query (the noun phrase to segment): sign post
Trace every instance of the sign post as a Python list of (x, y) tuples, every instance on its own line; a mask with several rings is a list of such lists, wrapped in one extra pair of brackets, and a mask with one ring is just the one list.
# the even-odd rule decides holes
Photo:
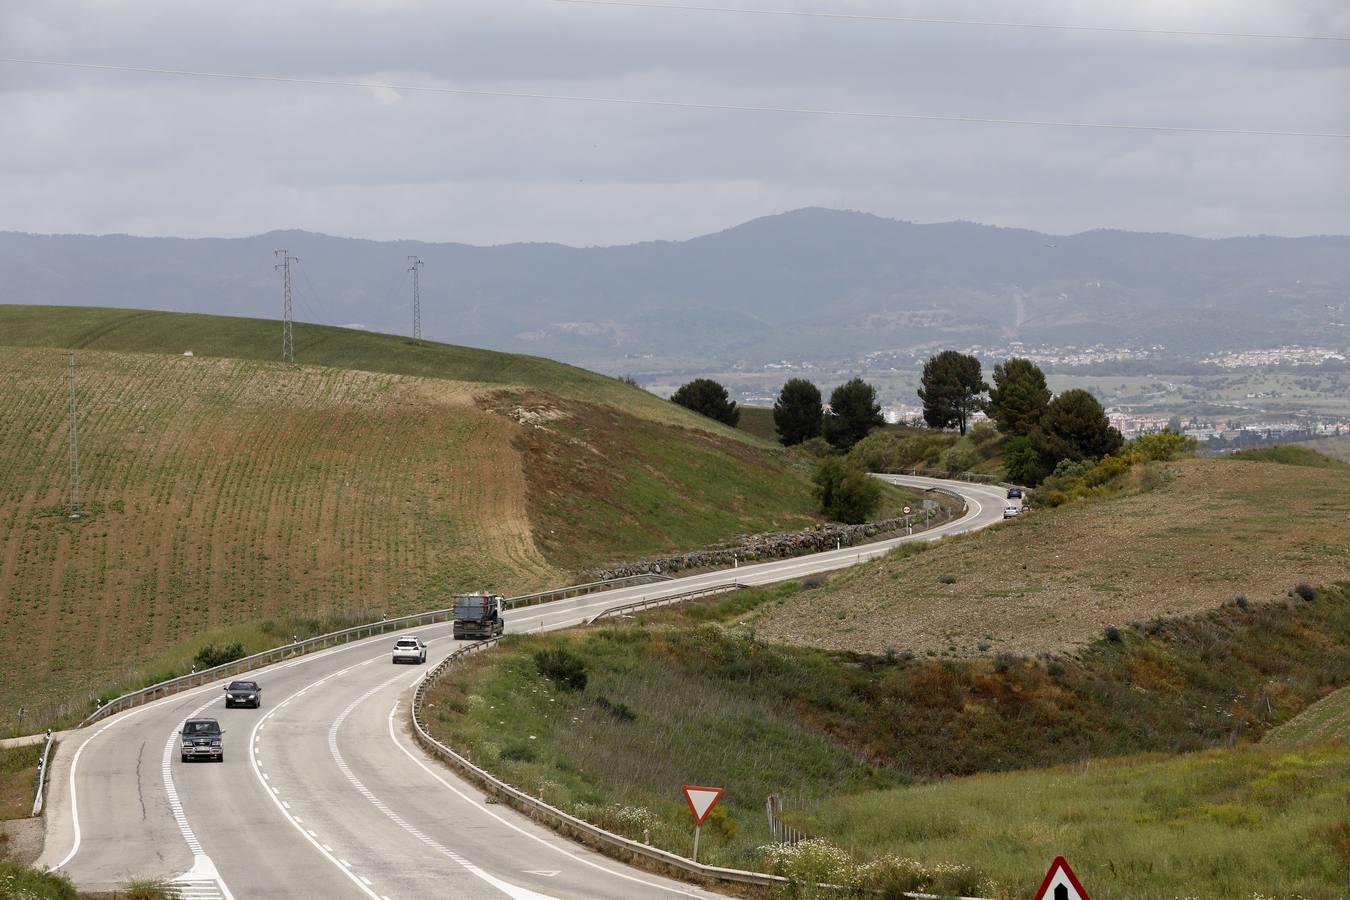
[(1035, 900), (1090, 900), (1089, 896), (1064, 857), (1060, 856), (1055, 858), (1040, 887), (1035, 896)]
[(693, 850), (693, 861), (698, 862), (698, 850), (701, 825), (707, 818), (713, 807), (724, 792), (723, 788), (706, 787), (689, 785), (683, 785), (683, 791), (695, 818), (695, 826)]

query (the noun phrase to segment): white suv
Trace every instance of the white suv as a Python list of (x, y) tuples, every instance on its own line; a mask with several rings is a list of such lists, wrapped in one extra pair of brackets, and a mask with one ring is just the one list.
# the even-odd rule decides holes
[(425, 642), (415, 636), (398, 638), (393, 649), (392, 662), (396, 664), (403, 662), (411, 662), (415, 664), (425, 663), (427, 655), (427, 646)]

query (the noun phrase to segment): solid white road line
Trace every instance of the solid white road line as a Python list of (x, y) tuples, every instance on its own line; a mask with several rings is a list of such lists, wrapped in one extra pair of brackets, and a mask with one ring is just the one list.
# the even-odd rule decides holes
[(196, 717), (216, 701), (209, 700), (187, 715), (168, 736), (164, 748), (162, 760), (162, 773), (164, 786), (172, 814), (194, 858), (193, 867), (187, 872), (172, 881), (176, 884), (186, 883), (195, 886), (212, 885), (216, 895), (226, 900), (233, 900), (233, 896), (212, 862), (205, 852), (191, 827), (176, 789), (172, 775), (172, 758), (175, 744), (186, 721)]
[[(274, 789), (269, 786), (259, 766), (256, 755), (250, 755), (250, 761), (255, 777), (282, 816), (326, 859), (347, 877), (365, 895), (373, 900), (379, 900), (379, 896), (352, 871), (349, 864), (335, 856), (332, 848), (318, 840), (282, 805)], [(368, 659), (332, 673), (307, 685), (270, 710), (257, 724), (250, 735), (249, 745), (256, 748), (258, 735), (267, 719), (283, 708), (293, 700), (330, 679), (369, 663), (373, 659)]]
[(388, 716), (388, 732), (395, 745), (418, 766), (444, 786), (478, 810), (519, 833), (578, 863), (588, 866), (612, 876), (665, 892), (695, 898), (702, 896), (676, 888), (651, 882), (607, 867), (573, 853), (567, 849), (517, 825), (490, 809), (443, 778), (404, 746), (395, 733), (395, 717), (401, 702), (396, 701)]
[(356, 699), (334, 720), (328, 735), (328, 744), (331, 754), (339, 769), (356, 790), (382, 813), (406, 832), (433, 850), (454, 862), (468, 872), (514, 900), (558, 900), (553, 897), (511, 884), (492, 875), (415, 827), (381, 800), (358, 779), (347, 764), (339, 751), (336, 738), (339, 728), (357, 706), (375, 694), (407, 676), (400, 674), (371, 689)]

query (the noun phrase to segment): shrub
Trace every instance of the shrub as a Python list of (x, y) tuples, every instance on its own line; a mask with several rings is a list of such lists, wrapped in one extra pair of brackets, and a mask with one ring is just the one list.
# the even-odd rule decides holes
[(1143, 459), (1153, 461), (1164, 461), (1194, 454), (1197, 444), (1196, 439), (1170, 430), (1140, 435), (1124, 445), (1122, 452), (1135, 452), (1141, 455)]
[(503, 761), (532, 762), (537, 761), (537, 753), (531, 745), (524, 743), (518, 743), (507, 746), (499, 752), (499, 759)]
[(810, 838), (794, 845), (773, 844), (760, 847), (759, 851), (770, 873), (784, 877), (800, 889), (804, 888), (810, 891), (820, 884), (838, 885), (851, 888), (856, 886), (860, 876), (859, 869), (846, 851), (822, 839)]
[(584, 690), (588, 682), (585, 661), (579, 656), (562, 646), (544, 650), (535, 653), (533, 658), (538, 671), (557, 685), (561, 690), (578, 692)]
[(834, 454), (834, 448), (822, 437), (814, 437), (802, 442), (799, 446), (800, 450), (812, 458), (819, 459)]
[(880, 502), (882, 490), (880, 483), (865, 472), (862, 468), (839, 457), (827, 457), (819, 460), (813, 477), (822, 514), (832, 520), (852, 524), (865, 522)]
[(1112, 643), (1120, 643), (1124, 640), (1119, 628), (1113, 625), (1108, 625), (1104, 632), (1106, 640)]
[(962, 439), (943, 452), (940, 458), (940, 464), (947, 472), (967, 472), (974, 468), (980, 461), (980, 457), (972, 442), (967, 439)]
[(957, 580), (955, 576), (949, 575), (943, 575), (938, 578), (939, 582), (943, 584), (955, 584)]
[(209, 643), (200, 649), (194, 657), (195, 667), (199, 670), (214, 668), (243, 658), (246, 654), (242, 642), (236, 642), (219, 647), (213, 643)]
[(613, 703), (608, 697), (601, 695), (596, 702), (598, 707), (607, 712), (617, 720), (621, 722), (632, 722), (637, 718), (636, 714), (623, 702)]
[(1315, 599), (1317, 595), (1316, 589), (1307, 583), (1300, 583), (1293, 588), (1293, 593), (1304, 601), (1311, 601)]
[(1239, 608), (1245, 610), (1249, 608), (1249, 600), (1245, 595), (1239, 594), (1234, 599), (1234, 605)]

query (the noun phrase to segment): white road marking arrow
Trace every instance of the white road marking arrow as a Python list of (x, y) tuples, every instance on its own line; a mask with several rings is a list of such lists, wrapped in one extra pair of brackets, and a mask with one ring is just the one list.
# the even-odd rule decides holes
[(553, 877), (560, 874), (560, 870), (524, 870), (526, 875), (527, 874), (537, 875), (545, 877)]

